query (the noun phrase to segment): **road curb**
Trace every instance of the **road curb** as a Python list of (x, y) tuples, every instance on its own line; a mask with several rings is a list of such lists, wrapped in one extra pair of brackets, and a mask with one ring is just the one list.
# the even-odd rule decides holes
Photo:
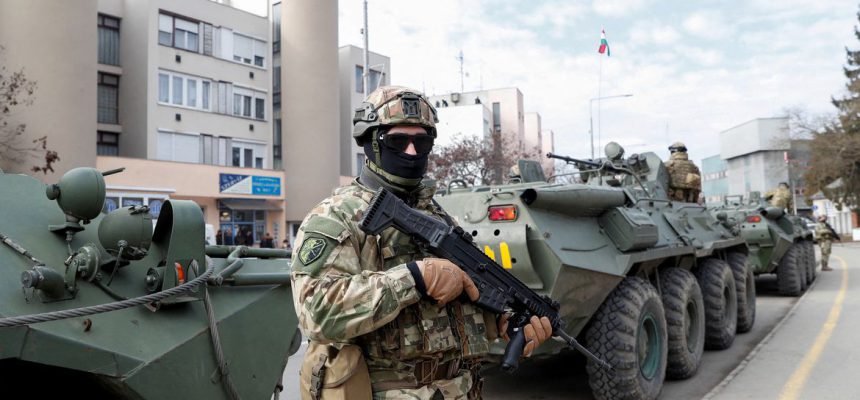
[(794, 315), (798, 307), (817, 284), (819, 280), (820, 271), (818, 263), (816, 261), (816, 278), (807, 289), (802, 296), (800, 296), (791, 308), (774, 327), (732, 371), (718, 384), (702, 397), (703, 400), (709, 400), (720, 393), (734, 378), (744, 370), (752, 359), (754, 359), (759, 352), (785, 324), (790, 317)]

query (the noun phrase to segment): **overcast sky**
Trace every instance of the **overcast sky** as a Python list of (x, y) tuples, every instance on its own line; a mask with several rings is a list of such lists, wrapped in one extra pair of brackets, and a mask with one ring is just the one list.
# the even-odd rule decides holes
[[(526, 112), (540, 112), (544, 128), (555, 131), (557, 153), (588, 157), (589, 99), (597, 97), (600, 56), (597, 52), (601, 28), (605, 28), (612, 56), (602, 59), (601, 96), (632, 93), (634, 97), (602, 100), (600, 126), (603, 144), (612, 139), (627, 147), (627, 153), (653, 151), (666, 158), (668, 145), (675, 140), (685, 141), (695, 161), (719, 153), (718, 133), (754, 118), (777, 116), (787, 106), (802, 106), (813, 112), (833, 112), (829, 97), (843, 93), (845, 47), (860, 48), (860, 43), (854, 36), (858, 3), (846, 0), (739, 0), (716, 1), (598, 0), (535, 1), (443, 0), (425, 1), (369, 0), (370, 50), (391, 57), (392, 83), (421, 89), (430, 95), (460, 90), (458, 54), (462, 48), (465, 58), (465, 91), (516, 86), (523, 92)], [(339, 44), (362, 46), (362, 0), (339, 0)], [(595, 141), (597, 141), (598, 111), (594, 102)]]

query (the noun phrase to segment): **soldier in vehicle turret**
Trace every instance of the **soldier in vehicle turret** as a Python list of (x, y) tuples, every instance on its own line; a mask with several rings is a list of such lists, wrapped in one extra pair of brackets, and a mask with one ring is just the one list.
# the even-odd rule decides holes
[(698, 202), (701, 191), (701, 174), (699, 168), (688, 158), (687, 149), (684, 143), (680, 142), (675, 142), (669, 148), (671, 153), (670, 160), (664, 163), (669, 173), (669, 186), (668, 190), (669, 198), (676, 201), (689, 202)]
[(793, 202), (792, 195), (788, 183), (784, 182), (780, 182), (778, 186), (775, 190), (767, 192), (764, 197), (765, 199), (769, 201), (770, 205), (782, 209), (787, 209), (789, 213), (793, 213)]

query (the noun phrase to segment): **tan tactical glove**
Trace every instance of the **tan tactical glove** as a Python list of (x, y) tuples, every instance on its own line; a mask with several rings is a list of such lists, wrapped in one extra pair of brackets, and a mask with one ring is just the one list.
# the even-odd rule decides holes
[(444, 305), (458, 297), (464, 291), (473, 302), (479, 298), (479, 292), (476, 286), (466, 273), (453, 263), (445, 259), (433, 258), (426, 258), (422, 261), (417, 261), (416, 263), (423, 279), (424, 285), (426, 290), (426, 294), (436, 300), (440, 306)]
[[(537, 316), (530, 317), (530, 323), (524, 326), (523, 331), (526, 342), (523, 352), (523, 357), (529, 357), (536, 348), (545, 341), (552, 336), (552, 327), (548, 317), (541, 317), (539, 320)], [(503, 314), (499, 320), (499, 331), (505, 341), (510, 341), (507, 330), (509, 314)]]

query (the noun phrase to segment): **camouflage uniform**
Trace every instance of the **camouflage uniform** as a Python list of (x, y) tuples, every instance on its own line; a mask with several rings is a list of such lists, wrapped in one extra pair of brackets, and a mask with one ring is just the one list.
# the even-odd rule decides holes
[[(381, 185), (392, 190), (398, 189), (385, 183), (365, 165), (361, 176), (350, 185), (335, 190), (334, 194), (316, 206), (303, 222), (297, 235), (293, 266), (293, 289), (295, 305), (302, 330), (311, 341), (333, 345), (356, 344), (361, 347), (369, 369), (374, 399), (480, 398), (480, 379), (477, 374), (480, 361), (488, 352), (491, 339), (483, 311), (470, 303), (453, 302), (441, 308), (421, 297), (405, 264), (428, 256), (408, 236), (391, 227), (378, 236), (368, 236), (357, 226), (372, 197), (374, 188)], [(431, 201), (436, 188), (421, 186), (404, 196), (413, 208), (443, 220), (445, 214)], [(491, 333), (496, 329), (495, 316), (487, 315)]]
[(686, 151), (676, 151), (671, 154), (670, 160), (664, 163), (669, 173), (669, 198), (676, 201), (689, 202), (698, 202), (699, 194), (701, 191), (701, 180), (699, 168), (689, 159)]
[(818, 237), (821, 253), (821, 264), (822, 268), (828, 268), (829, 259), (831, 252), (832, 242), (834, 238), (830, 227), (823, 221), (817, 222), (815, 228), (817, 238)]
[(793, 209), (793, 201), (791, 192), (788, 188), (781, 185), (776, 190), (765, 193), (765, 199), (769, 199), (770, 205), (782, 209), (788, 209), (791, 213)]

